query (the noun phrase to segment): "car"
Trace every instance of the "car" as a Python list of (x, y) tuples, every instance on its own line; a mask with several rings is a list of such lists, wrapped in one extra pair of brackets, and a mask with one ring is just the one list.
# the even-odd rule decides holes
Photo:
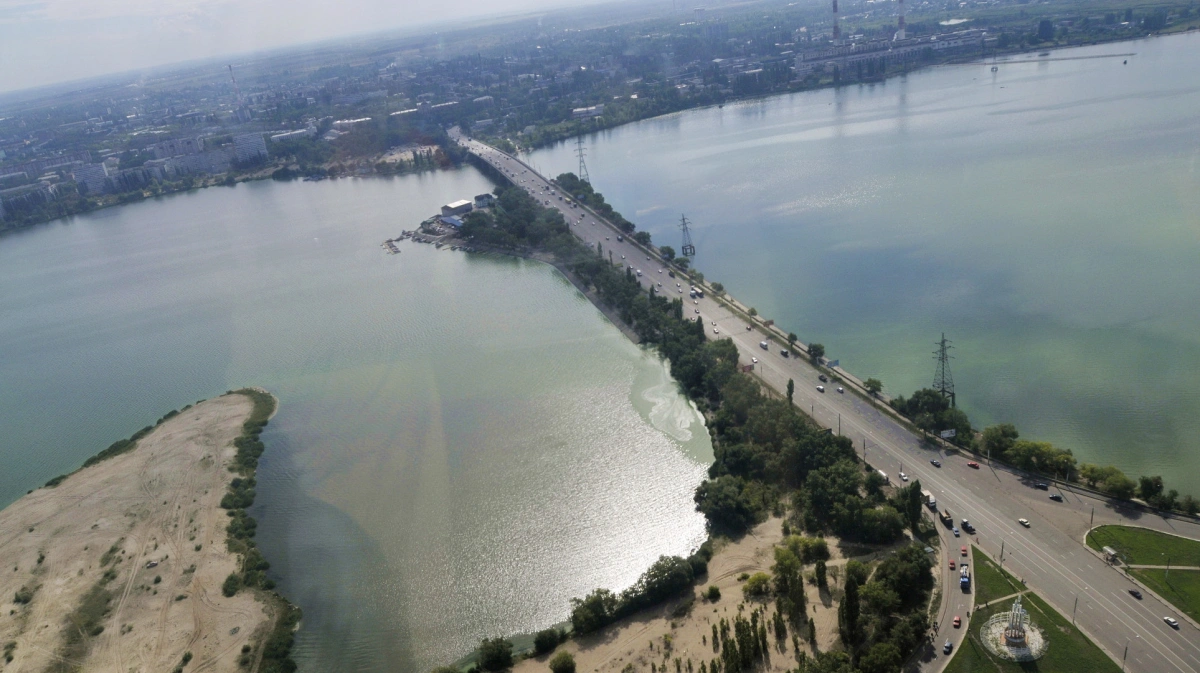
[(752, 357), (752, 363), (758, 364), (758, 360), (756, 357)]
[(753, 328), (749, 325), (747, 325), (746, 328), (747, 331), (749, 331)]
[(761, 341), (759, 345), (763, 350), (767, 350), (769, 349), (769, 345), (767, 341)]
[(930, 462), (934, 467), (939, 467), (940, 469), (941, 465), (940, 461), (935, 459), (931, 459)]
[(1029, 528), (1031, 524), (1030, 523), (1027, 519), (1023, 518), (1019, 518), (1018, 521), (1019, 524), (1026, 528)]
[(785, 349), (781, 349), (780, 353), (782, 357), (787, 358), (791, 357), (790, 356), (789, 351)]
[(824, 386), (820, 385), (819, 385), (815, 387), (817, 391), (822, 393), (826, 392)]
[(828, 379), (826, 375), (820, 373), (819, 377), (818, 377), (820, 381), (824, 382), (828, 382)]
[(955, 570), (956, 568), (956, 562), (954, 559), (950, 559), (949, 562), (948, 566), (950, 570)]
[(714, 328), (713, 332), (715, 333), (713, 334), (719, 334), (719, 329), (715, 328)]
[(903, 472), (899, 472), (899, 476), (901, 480), (907, 482), (909, 478), (907, 474)]
[(1050, 484), (1043, 482), (1034, 483), (1034, 487), (1040, 490), (1048, 490)]
[(694, 305), (698, 305), (698, 300), (695, 300), (693, 301)]
[(844, 394), (844, 388), (839, 386), (837, 389), (837, 392), (841, 394)]
[(968, 552), (968, 547), (963, 545), (960, 549), (961, 554), (963, 557), (967, 556)]
[(1064, 500), (1062, 495), (1058, 494), (1052, 494), (1050, 495), (1049, 496), (1049, 500), (1050, 499), (1057, 502), (1063, 502)]
[(1170, 626), (1174, 629), (1179, 630), (1179, 623), (1175, 618), (1167, 616), (1169, 617), (1164, 617), (1164, 621)]
[(621, 257), (622, 260), (626, 259), (625, 255), (622, 254)]
[(951, 642), (948, 639), (943, 646), (943, 650), (944, 654), (949, 654), (952, 652), (953, 646)]
[(701, 313), (700, 312), (698, 308), (696, 310), (695, 308), (695, 313), (697, 314)]
[(1139, 590), (1130, 588), (1129, 591), (1130, 595), (1139, 600), (1143, 598), (1142, 594)]
[(668, 273), (669, 277), (674, 278), (676, 277), (674, 271), (668, 271)]
[(663, 271), (664, 270), (660, 269), (659, 268), (658, 273), (663, 273)]
[(646, 260), (649, 261), (651, 260), (651, 257), (650, 256), (646, 256)]
[(952, 531), (954, 536), (956, 537), (960, 537), (960, 532), (958, 528), (956, 527), (952, 527)]
[(969, 468), (976, 469), (980, 469), (979, 463), (972, 461), (967, 464)]
[(605, 239), (606, 241), (610, 240), (610, 237), (606, 236)]
[(953, 624), (954, 628), (960, 628), (961, 626), (961, 620), (960, 616), (956, 615), (953, 620)]

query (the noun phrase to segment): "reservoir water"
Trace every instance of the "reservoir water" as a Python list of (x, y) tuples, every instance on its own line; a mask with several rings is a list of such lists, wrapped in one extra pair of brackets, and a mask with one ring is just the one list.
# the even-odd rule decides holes
[[(828, 354), (860, 377), (878, 376), (893, 396), (932, 384), (932, 350), (942, 331), (954, 342), (952, 367), (959, 402), (977, 426), (1013, 421), (1024, 436), (1071, 448), (1081, 461), (1116, 464), (1131, 475), (1162, 474), (1169, 486), (1200, 496), (1200, 68), (1200, 34), (1052, 52), (1055, 58), (1131, 53), (1113, 58), (1019, 62), (928, 69), (876, 84), (774, 97), (652, 119), (588, 137), (588, 168), (595, 187), (658, 242), (679, 248), (678, 217), (685, 212), (692, 223), (698, 269), (802, 339), (825, 344)], [(572, 143), (533, 152), (530, 161), (549, 175), (577, 168)]]
[(490, 190), (492, 186), (472, 168), (403, 178), (294, 183), (259, 182), (168, 197), (25, 230), (0, 239), (0, 502), (7, 503), (174, 408), (245, 385), (265, 386), (281, 399), (281, 409), (264, 436), (268, 449), (258, 474), (259, 541), (285, 594), (306, 611), (295, 654), (304, 671), (419, 671), (456, 660), (485, 637), (544, 628), (567, 617), (569, 599), (599, 587), (627, 587), (659, 554), (686, 554), (704, 539), (703, 519), (693, 509), (692, 492), (712, 458), (708, 435), (694, 409), (675, 391), (665, 364), (632, 344), (556, 271), (542, 264), (403, 243), (401, 255), (385, 255), (379, 243), (418, 223), (441, 204)]

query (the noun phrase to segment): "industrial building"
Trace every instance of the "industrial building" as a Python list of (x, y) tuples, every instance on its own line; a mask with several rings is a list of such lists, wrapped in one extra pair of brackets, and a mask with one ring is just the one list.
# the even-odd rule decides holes
[(453, 216), (465, 214), (471, 212), (473, 208), (472, 202), (467, 200), (460, 200), (441, 206), (441, 214), (444, 216)]

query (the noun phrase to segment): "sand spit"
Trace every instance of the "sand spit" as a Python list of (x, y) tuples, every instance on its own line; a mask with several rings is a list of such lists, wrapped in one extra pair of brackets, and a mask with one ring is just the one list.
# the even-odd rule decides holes
[(226, 599), (221, 584), (237, 567), (237, 558), (225, 549), (227, 514), (218, 506), (234, 475), (226, 468), (235, 454), (233, 443), (254, 405), (242, 394), (229, 394), (191, 407), (161, 424), (139, 441), (135, 449), (76, 472), (55, 487), (35, 490), (0, 512), (0, 645), (0, 672), (82, 671), (119, 673), (173, 671), (187, 660), (184, 671), (238, 671), (243, 647), (257, 643), (274, 623), (270, 609), (249, 590)]

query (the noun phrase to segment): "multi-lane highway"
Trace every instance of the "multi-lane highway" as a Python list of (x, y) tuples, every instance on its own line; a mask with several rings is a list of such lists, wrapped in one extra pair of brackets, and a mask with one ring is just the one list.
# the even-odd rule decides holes
[[(640, 282), (663, 293), (683, 298), (688, 317), (704, 321), (709, 338), (732, 338), (745, 365), (756, 359), (755, 375), (777, 391), (785, 390), (788, 379), (795, 380), (795, 403), (822, 424), (853, 439), (860, 454), (897, 484), (901, 470), (934, 493), (940, 507), (951, 511), (957, 522), (968, 518), (977, 530), (968, 538), (1052, 604), (1119, 662), (1129, 671), (1155, 673), (1200, 671), (1200, 631), (1193, 622), (1146, 590), (1141, 601), (1127, 592), (1136, 584), (1082, 544), (1085, 533), (1093, 525), (1125, 522), (1200, 539), (1200, 526), (1194, 522), (1117, 509), (1106, 499), (1056, 486), (1049, 492), (1061, 494), (1064, 502), (1054, 502), (1027, 477), (985, 463), (975, 470), (967, 465), (970, 459), (923, 440), (866, 398), (818, 381), (819, 372), (800, 357), (782, 357), (779, 346), (765, 337), (760, 324), (753, 324), (714, 297), (690, 298), (687, 280), (672, 277), (652, 252), (627, 239), (618, 241), (619, 230), (581, 205), (523, 162), (494, 148), (455, 134), (464, 147), (497, 169), (544, 204), (559, 209), (581, 239), (593, 247), (598, 243), (617, 262), (641, 271)], [(938, 617), (937, 655), (922, 667), (937, 672), (945, 664), (940, 645), (949, 638), (958, 648), (970, 624), (954, 630), (949, 623), (956, 614), (966, 618), (971, 599), (958, 591), (956, 577), (947, 568), (949, 558), (959, 559), (959, 547), (969, 541), (943, 530), (944, 552), (939, 560), (947, 598)], [(1176, 630), (1163, 621), (1167, 615), (1180, 620)], [(1017, 518), (1029, 519), (1029, 529), (1018, 524)], [(765, 350), (759, 346), (765, 338), (770, 344)]]

